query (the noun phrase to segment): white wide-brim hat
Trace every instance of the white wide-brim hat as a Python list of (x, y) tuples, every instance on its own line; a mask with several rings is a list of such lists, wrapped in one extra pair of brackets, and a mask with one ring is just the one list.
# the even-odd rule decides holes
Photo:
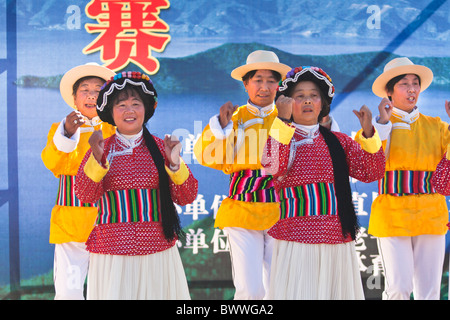
[(271, 51), (262, 50), (258, 50), (249, 54), (247, 58), (246, 64), (236, 68), (231, 73), (231, 77), (237, 80), (242, 81), (242, 77), (249, 72), (255, 70), (272, 70), (278, 72), (283, 78), (292, 68), (288, 66), (279, 62), (279, 58), (275, 53)]
[(75, 67), (66, 72), (62, 78), (60, 82), (60, 92), (65, 102), (71, 107), (75, 109), (73, 91), (73, 84), (81, 78), (89, 76), (95, 76), (103, 79), (106, 81), (115, 75), (115, 72), (107, 68), (96, 63), (91, 62), (86, 64)]
[(389, 81), (397, 76), (405, 74), (415, 74), (420, 77), (421, 85), (421, 92), (428, 88), (432, 81), (433, 77), (433, 72), (427, 67), (420, 65), (415, 65), (412, 61), (405, 57), (399, 57), (401, 58), (396, 58), (387, 63), (384, 68), (384, 72), (379, 76), (377, 77), (372, 86), (372, 90), (374, 94), (380, 97), (387, 97), (386, 85)]

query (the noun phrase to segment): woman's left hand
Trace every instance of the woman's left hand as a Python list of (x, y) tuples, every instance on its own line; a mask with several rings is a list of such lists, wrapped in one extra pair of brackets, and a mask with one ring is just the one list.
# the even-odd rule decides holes
[(104, 146), (105, 144), (102, 132), (101, 130), (95, 130), (91, 135), (88, 141), (91, 147), (92, 153), (92, 154), (99, 163), (103, 162), (102, 161), (103, 156), (104, 152)]
[(372, 114), (369, 108), (365, 105), (363, 105), (359, 111), (353, 110), (354, 114), (358, 117), (359, 120), (364, 133), (364, 137), (368, 138), (372, 137), (374, 133), (372, 122)]
[(179, 140), (176, 136), (165, 135), (164, 142), (164, 144), (166, 156), (170, 164), (171, 168), (173, 171), (177, 171), (179, 168), (181, 160), (180, 159), (180, 154), (182, 146), (180, 141)]

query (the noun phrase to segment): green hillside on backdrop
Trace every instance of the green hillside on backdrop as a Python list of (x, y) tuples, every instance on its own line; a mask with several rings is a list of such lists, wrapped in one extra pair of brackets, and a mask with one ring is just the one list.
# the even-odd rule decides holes
[[(321, 67), (330, 75), (338, 92), (370, 89), (374, 80), (383, 70), (385, 64), (392, 59), (399, 56), (390, 53), (382, 52), (372, 52), (348, 54), (330, 55), (296, 55), (257, 43), (238, 44), (234, 43), (230, 43), (193, 55), (180, 58), (159, 58), (160, 66), (159, 72), (151, 77), (159, 93), (165, 93), (186, 94), (191, 92), (202, 93), (209, 93), (219, 91), (230, 91), (242, 88), (241, 84), (230, 77), (231, 71), (238, 66), (244, 64), (249, 53), (259, 49), (272, 50), (277, 54), (281, 62), (293, 67), (309, 65)], [(450, 83), (450, 57), (411, 57), (409, 58), (416, 64), (426, 65), (434, 72), (434, 79), (431, 88), (442, 90), (448, 90)], [(37, 87), (59, 89), (59, 83), (62, 75), (57, 75), (50, 77), (42, 77), (27, 75), (17, 79), (17, 85), (23, 87)], [(138, 67), (130, 63), (124, 71), (141, 71)], [(348, 84), (354, 81), (354, 85), (349, 88)]]

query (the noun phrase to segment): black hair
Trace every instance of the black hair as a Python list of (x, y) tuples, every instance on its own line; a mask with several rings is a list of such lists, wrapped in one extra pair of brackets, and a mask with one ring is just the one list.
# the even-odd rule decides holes
[(128, 86), (123, 90), (117, 90), (110, 96), (113, 106), (117, 103), (119, 98), (125, 94), (125, 99), (137, 92), (145, 107), (145, 115), (143, 127), (143, 136), (147, 147), (158, 171), (159, 185), (160, 210), (162, 222), (163, 232), (166, 239), (170, 241), (177, 237), (182, 237), (183, 235), (182, 229), (180, 223), (179, 217), (171, 196), (169, 177), (165, 169), (165, 160), (153, 136), (149, 131), (146, 126), (147, 121), (153, 116), (156, 96), (156, 90), (154, 90), (155, 97), (144, 92), (141, 86)]
[(337, 200), (338, 216), (341, 223), (342, 233), (343, 237), (351, 236), (352, 240), (355, 240), (360, 228), (353, 203), (349, 178), (349, 171), (345, 152), (336, 135), (326, 128), (322, 126), (319, 126), (320, 133), (322, 134), (329, 150), (333, 166), (333, 171), (335, 182), (335, 192)]
[[(387, 83), (385, 87), (385, 89), (387, 93), (392, 93), (394, 88), (395, 84), (404, 78), (407, 74), (403, 74), (398, 76), (397, 76), (393, 78), (389, 81)], [(421, 80), (419, 76), (415, 74), (416, 75), (419, 81), (419, 85), (421, 85)]]
[[(254, 77), (254, 76), (258, 70), (253, 70), (248, 72), (242, 77), (242, 81), (245, 82)], [(269, 71), (271, 71), (273, 76), (278, 83), (280, 81), (282, 77), (280, 73), (276, 71), (272, 70)]]
[(158, 171), (159, 183), (160, 213), (161, 212), (163, 232), (166, 239), (170, 241), (177, 237), (179, 238), (184, 236), (181, 226), (178, 214), (172, 199), (171, 194), (168, 175), (165, 169), (165, 160), (154, 138), (150, 133), (145, 125), (143, 127), (143, 134), (146, 145), (156, 166)]

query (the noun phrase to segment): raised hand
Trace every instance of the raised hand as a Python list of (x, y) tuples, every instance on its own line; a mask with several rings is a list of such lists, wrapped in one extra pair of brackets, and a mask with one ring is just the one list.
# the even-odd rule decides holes
[(92, 153), (96, 160), (100, 163), (101, 163), (104, 152), (104, 141), (102, 131), (98, 130), (97, 130), (93, 132), (88, 141), (91, 147)]
[(79, 111), (74, 111), (67, 115), (66, 117), (64, 127), (66, 134), (67, 137), (71, 137), (76, 131), (84, 122), (84, 121), (83, 117)]
[(445, 104), (445, 109), (447, 113), (449, 116), (450, 118), (450, 101), (447, 101), (446, 99)]
[(177, 171), (179, 168), (181, 160), (180, 154), (182, 146), (180, 141), (179, 140), (176, 136), (165, 135), (164, 141), (164, 145), (166, 157), (168, 160), (170, 164), (173, 171)]
[(377, 122), (381, 124), (385, 124), (388, 123), (390, 118), (392, 114), (393, 106), (392, 102), (387, 98), (383, 98), (380, 103), (378, 107), (379, 113), (379, 118)]
[(219, 121), (222, 128), (222, 129), (226, 127), (231, 120), (233, 114), (237, 109), (239, 107), (238, 105), (234, 105), (229, 101), (220, 107), (219, 114)]
[(372, 114), (369, 108), (365, 105), (363, 105), (359, 111), (355, 110), (353, 110), (354, 114), (357, 116), (359, 120), (364, 133), (365, 138), (369, 138), (373, 136), (374, 132), (372, 124)]
[(276, 105), (278, 112), (278, 117), (285, 119), (290, 119), (292, 115), (292, 112), (294, 103), (294, 99), (290, 98), (283, 95), (280, 95), (278, 99), (276, 101)]

